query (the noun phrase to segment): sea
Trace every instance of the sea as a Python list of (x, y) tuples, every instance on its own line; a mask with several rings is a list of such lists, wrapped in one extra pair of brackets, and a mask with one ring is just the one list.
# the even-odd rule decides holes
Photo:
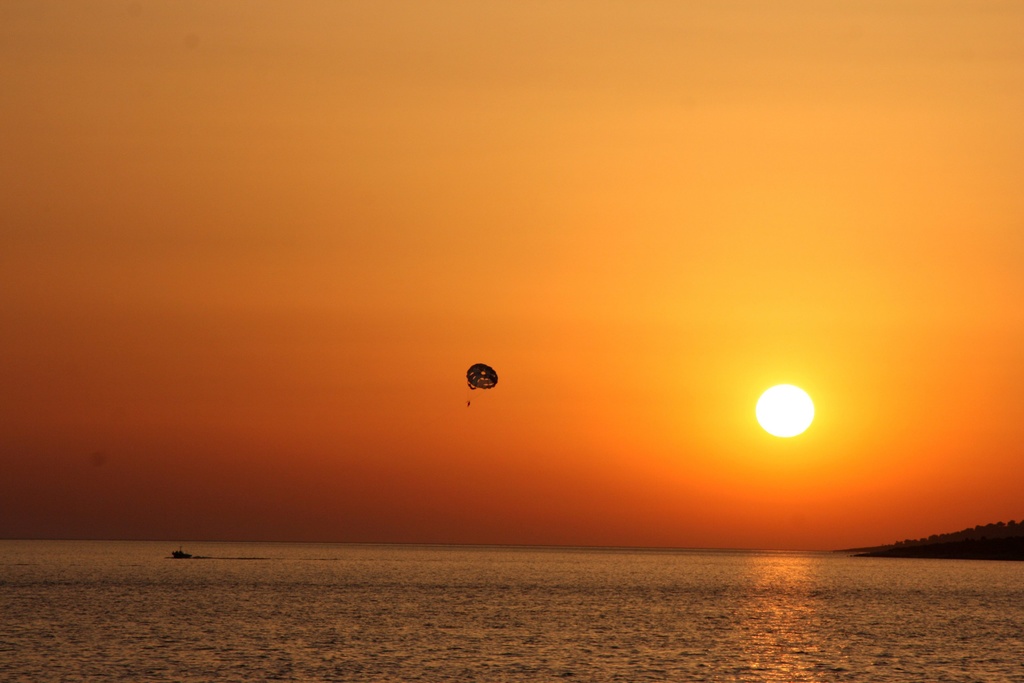
[(170, 559), (178, 545), (164, 542), (16, 541), (0, 541), (0, 681), (53, 682), (98, 681), (340, 681), (365, 682), (707, 681), (1024, 682), (1024, 563), (851, 557), (842, 553), (753, 551), (187, 542), (182, 549), (201, 558)]

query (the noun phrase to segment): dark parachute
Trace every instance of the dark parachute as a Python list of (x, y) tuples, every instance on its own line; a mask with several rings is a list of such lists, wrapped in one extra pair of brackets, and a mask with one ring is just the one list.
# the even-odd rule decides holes
[(498, 376), (494, 369), (485, 364), (480, 363), (472, 365), (467, 372), (467, 381), (468, 385), (471, 390), (480, 389), (489, 389), (494, 387), (498, 381)]

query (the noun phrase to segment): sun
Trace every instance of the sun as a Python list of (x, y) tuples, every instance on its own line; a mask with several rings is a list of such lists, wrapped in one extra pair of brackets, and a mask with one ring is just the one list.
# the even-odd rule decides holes
[(814, 418), (814, 405), (809, 395), (798, 387), (787, 384), (770, 387), (762, 394), (756, 405), (755, 413), (758, 422), (766, 432), (777, 437), (792, 437), (803, 433), (810, 425)]

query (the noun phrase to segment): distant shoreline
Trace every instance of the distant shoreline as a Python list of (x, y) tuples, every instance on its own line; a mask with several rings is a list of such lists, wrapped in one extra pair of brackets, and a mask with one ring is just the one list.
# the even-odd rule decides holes
[(1014, 536), (1016, 537), (972, 539), (950, 542), (942, 542), (908, 546), (897, 546), (857, 553), (852, 556), (858, 557), (952, 559), (1012, 561), (1024, 561), (1024, 536)]

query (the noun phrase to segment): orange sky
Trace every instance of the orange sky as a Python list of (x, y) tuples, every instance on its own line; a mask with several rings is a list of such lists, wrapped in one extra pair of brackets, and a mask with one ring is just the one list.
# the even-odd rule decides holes
[[(210, 539), (825, 548), (881, 543), (1024, 516), (1024, 20), (1024, 6), (1011, 2), (435, 2), (5, 1), (0, 11), (0, 537)], [(817, 420), (793, 440), (770, 437), (753, 420), (760, 392), (782, 382), (800, 385), (816, 400)], [(501, 382), (466, 408), (465, 369), (479, 361), (495, 366)]]

